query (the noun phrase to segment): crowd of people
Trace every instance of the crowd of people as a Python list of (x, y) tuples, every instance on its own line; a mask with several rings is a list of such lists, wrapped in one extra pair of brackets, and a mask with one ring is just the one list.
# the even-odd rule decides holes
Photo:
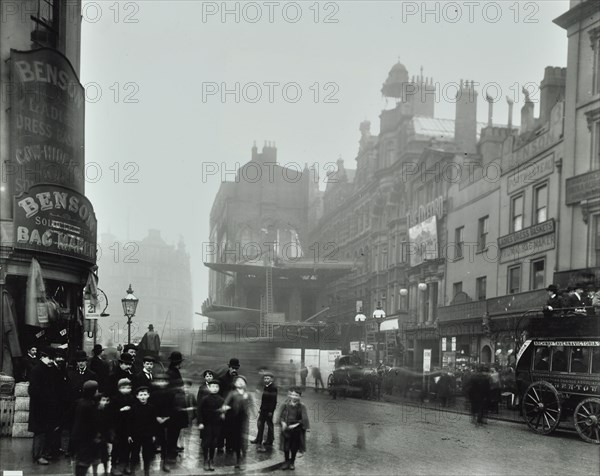
[[(266, 369), (262, 370), (258, 389), (261, 393), (260, 405), (256, 407), (253, 392), (249, 392), (247, 379), (239, 373), (240, 363), (236, 358), (230, 359), (226, 372), (219, 378), (213, 370), (204, 370), (198, 392), (192, 392), (192, 380), (182, 378), (180, 367), (184, 359), (180, 352), (171, 352), (167, 370), (155, 371), (156, 359), (153, 355), (145, 355), (139, 364), (135, 356), (137, 350), (134, 345), (126, 346), (113, 362), (106, 359), (103, 347), (96, 345), (89, 359), (84, 351), (76, 351), (73, 366), (67, 366), (64, 353), (57, 348), (29, 349), (26, 376), (29, 383), (30, 405), (29, 431), (33, 432), (32, 456), (35, 462), (43, 466), (64, 455), (73, 459), (76, 475), (86, 475), (91, 466), (95, 475), (100, 465), (115, 476), (134, 473), (143, 461), (144, 474), (148, 474), (155, 455), (160, 452), (162, 472), (170, 472), (179, 454), (185, 450), (180, 435), (182, 429), (199, 430), (205, 472), (215, 471), (215, 453), (227, 453), (235, 456), (235, 468), (240, 468), (248, 450), (250, 421), (257, 420), (257, 436), (249, 443), (256, 444), (258, 452), (266, 452), (275, 442), (274, 426), (278, 392), (274, 374)], [(286, 457), (282, 468), (294, 470), (297, 451), (305, 452), (305, 436), (309, 426), (307, 411), (301, 401), (302, 387), (291, 386), (286, 400), (280, 408), (278, 422), (281, 426), (280, 447)]]
[(557, 285), (553, 284), (549, 285), (546, 289), (548, 293), (548, 298), (543, 310), (545, 317), (591, 316), (600, 313), (600, 290), (596, 289), (593, 285), (587, 285), (579, 283), (574, 286), (561, 290)]

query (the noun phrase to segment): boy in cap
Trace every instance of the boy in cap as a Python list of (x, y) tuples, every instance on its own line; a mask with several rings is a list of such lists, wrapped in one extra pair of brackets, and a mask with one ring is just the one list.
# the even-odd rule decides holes
[(159, 419), (156, 407), (149, 402), (150, 393), (148, 387), (139, 387), (136, 392), (136, 397), (137, 401), (134, 405), (131, 411), (131, 417), (129, 421), (128, 440), (132, 448), (131, 462), (134, 467), (139, 463), (139, 454), (141, 448), (144, 467), (144, 473), (146, 476), (150, 474), (150, 466), (154, 453), (154, 444), (155, 436), (158, 430), (158, 423)]
[(280, 447), (284, 451), (285, 459), (282, 469), (286, 469), (295, 470), (295, 461), (296, 455), (299, 451), (303, 453), (306, 451), (306, 432), (309, 428), (308, 412), (304, 404), (300, 401), (302, 390), (298, 387), (293, 386), (289, 388), (288, 396), (288, 400), (284, 403), (280, 417), (281, 430)]
[(274, 374), (269, 371), (263, 371), (263, 383), (264, 383), (260, 409), (257, 424), (258, 432), (255, 440), (250, 441), (259, 445), (257, 451), (262, 452), (266, 451), (262, 445), (265, 422), (267, 425), (267, 437), (264, 446), (272, 446), (274, 439), (274, 430), (273, 417), (277, 404), (277, 387), (274, 383)]
[[(193, 420), (197, 418), (197, 397), (191, 392), (192, 382), (191, 380), (187, 378), (183, 380), (183, 394), (185, 414), (185, 420), (183, 428), (188, 428), (189, 432), (183, 438), (186, 442), (186, 446), (189, 445), (189, 441), (193, 424)], [(177, 446), (177, 451), (179, 452), (184, 450), (184, 446)]]
[(201, 432), (202, 443), (201, 443), (204, 461), (204, 471), (214, 471), (213, 462), (216, 449), (219, 441), (224, 419), (224, 415), (222, 411), (224, 400), (219, 394), (219, 382), (216, 380), (211, 380), (206, 383), (208, 393), (198, 403), (197, 418), (198, 416), (198, 427)]
[(113, 397), (111, 406), (113, 411), (114, 431), (113, 446), (111, 456), (112, 471), (114, 476), (120, 476), (124, 473), (128, 474), (131, 472), (129, 466), (131, 450), (131, 446), (128, 440), (128, 434), (132, 412), (136, 399), (132, 394), (132, 385), (130, 379), (124, 378), (118, 381), (118, 393)]
[(211, 369), (207, 369), (203, 371), (202, 376), (204, 382), (200, 384), (197, 395), (196, 400), (199, 404), (203, 397), (211, 393), (209, 390), (208, 385), (211, 381), (215, 380), (215, 374)]

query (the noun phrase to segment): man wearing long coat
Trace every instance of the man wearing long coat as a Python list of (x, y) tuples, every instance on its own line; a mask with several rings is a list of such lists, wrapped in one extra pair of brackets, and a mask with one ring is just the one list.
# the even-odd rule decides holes
[(40, 352), (40, 361), (32, 370), (30, 376), (30, 384), (28, 390), (30, 398), (30, 408), (28, 430), (34, 433), (32, 451), (33, 458), (38, 464), (47, 465), (48, 461), (45, 457), (50, 449), (53, 432), (60, 426), (61, 404), (61, 397), (59, 389), (61, 384), (53, 363), (55, 352), (53, 348), (46, 348)]

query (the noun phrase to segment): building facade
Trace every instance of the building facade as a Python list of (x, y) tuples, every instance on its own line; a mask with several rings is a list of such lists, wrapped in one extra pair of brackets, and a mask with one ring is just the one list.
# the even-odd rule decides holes
[[(97, 223), (92, 204), (85, 196), (84, 154), (85, 94), (79, 80), (81, 24), (81, 1), (62, 2), (50, 0), (24, 1), (3, 3), (0, 27), (0, 88), (2, 104), (0, 108), (0, 290), (2, 296), (2, 322), (17, 332), (20, 345), (67, 345), (70, 352), (81, 347), (85, 328), (84, 287), (87, 293), (94, 292), (95, 276)], [(11, 366), (20, 351), (14, 340), (2, 339), (2, 368), (11, 374)], [(0, 335), (5, 336), (6, 326)]]
[(181, 344), (193, 327), (193, 312), (192, 284), (189, 255), (182, 239), (176, 246), (167, 244), (162, 238), (159, 230), (149, 230), (148, 235), (140, 240), (119, 240), (111, 234), (102, 234), (99, 245), (98, 268), (101, 289), (106, 293), (109, 305), (106, 312), (111, 315), (99, 319), (100, 330), (97, 337), (102, 342), (123, 343), (127, 341), (127, 320), (123, 315), (121, 299), (125, 297), (127, 288), (131, 284), (135, 295), (139, 300), (131, 331), (132, 341), (137, 342), (147, 330), (149, 324), (152, 324), (164, 343)]

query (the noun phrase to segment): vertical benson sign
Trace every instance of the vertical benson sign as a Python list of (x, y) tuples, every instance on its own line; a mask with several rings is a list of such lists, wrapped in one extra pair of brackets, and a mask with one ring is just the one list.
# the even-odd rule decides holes
[(14, 196), (26, 192), (34, 185), (45, 184), (60, 185), (84, 195), (84, 139), (85, 99), (84, 90), (73, 67), (67, 58), (57, 51), (48, 47), (29, 51), (11, 50), (10, 64), (12, 93), (11, 98), (11, 168), (9, 172), (14, 178)]
[(431, 370), (431, 360), (432, 350), (430, 349), (423, 349), (423, 372), (430, 372)]

